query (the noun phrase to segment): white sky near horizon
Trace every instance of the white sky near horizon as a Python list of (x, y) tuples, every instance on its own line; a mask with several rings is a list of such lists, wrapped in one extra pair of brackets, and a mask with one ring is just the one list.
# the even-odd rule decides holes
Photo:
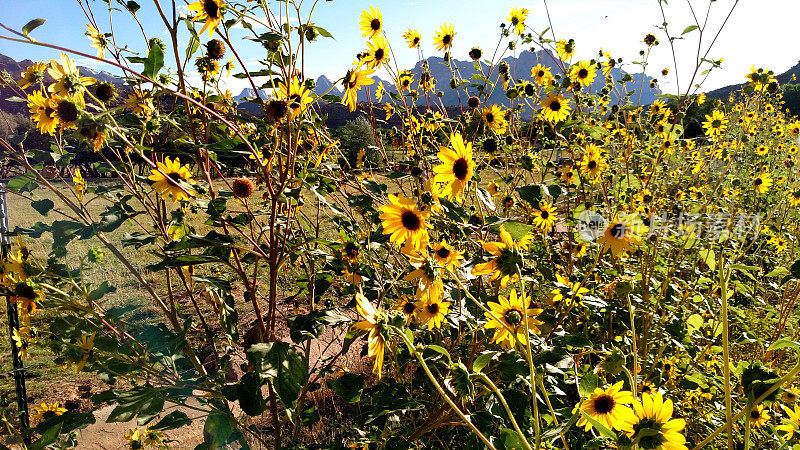
[[(320, 0), (311, 20), (332, 33), (336, 39), (320, 38), (307, 50), (305, 67), (307, 75), (315, 78), (324, 73), (331, 81), (341, 78), (355, 59), (355, 54), (367, 47), (358, 28), (359, 15), (372, 4), (382, 11), (389, 42), (393, 45), (393, 56), (401, 68), (411, 67), (418, 61), (416, 52), (406, 47), (401, 37), (406, 28), (415, 28), (422, 34), (424, 57), (441, 54), (433, 49), (432, 36), (443, 22), (453, 23), (456, 32), (452, 56), (465, 61), (470, 47), (477, 45), (490, 57), (496, 45), (500, 23), (506, 20), (512, 6), (525, 7), (531, 11), (526, 23), (539, 33), (549, 26), (544, 0), (512, 1), (461, 0), (457, 1), (404, 0), (394, 1), (335, 0), (331, 2)], [(665, 34), (655, 26), (663, 21), (657, 0), (547, 0), (554, 32), (558, 39), (576, 39), (578, 59), (593, 59), (601, 48), (624, 60), (623, 69), (631, 73), (641, 72), (641, 67), (629, 63), (638, 60), (644, 34), (654, 33), (662, 43), (653, 51), (646, 73), (658, 77), (662, 90), (673, 93), (676, 89), (672, 56)], [(702, 91), (743, 82), (752, 65), (769, 68), (779, 75), (800, 61), (800, 53), (795, 32), (800, 11), (800, 0), (739, 0), (727, 24), (708, 55), (712, 59), (724, 58), (722, 69), (714, 70), (703, 86)], [(60, 44), (93, 53), (84, 34), (86, 20), (76, 0), (0, 0), (0, 22), (18, 30), (31, 18), (44, 17), (49, 22), (33, 32), (33, 36), (42, 41)], [(693, 22), (690, 4), (702, 25), (705, 21), (706, 13), (711, 6), (703, 37), (702, 56), (736, 0), (670, 0), (664, 6), (671, 33), (678, 35)], [(685, 91), (694, 68), (699, 32), (695, 30), (675, 42), (681, 90)], [(46, 59), (58, 57), (54, 50), (0, 40), (0, 52), (16, 59)], [(118, 42), (131, 43), (131, 48), (141, 49), (143, 40), (136, 24), (119, 14), (114, 21)], [(139, 14), (149, 35), (166, 39), (166, 32), (150, 0), (138, 0), (143, 7)], [(238, 48), (250, 71), (259, 69), (254, 63), (265, 56), (263, 49), (245, 40)], [(108, 23), (105, 3), (98, 0), (83, 0), (93, 8), (101, 26)], [(245, 80), (231, 79), (225, 83), (235, 95), (250, 84)], [(78, 58), (79, 64), (102, 70), (96, 61)], [(672, 69), (668, 77), (659, 74), (664, 66)], [(232, 32), (240, 38), (245, 31), (240, 29)], [(378, 73), (384, 79), (390, 78), (384, 73)]]

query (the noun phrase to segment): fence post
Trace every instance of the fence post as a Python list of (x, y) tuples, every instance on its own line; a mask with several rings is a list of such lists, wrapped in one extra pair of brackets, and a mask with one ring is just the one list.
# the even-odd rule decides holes
[[(6, 295), (8, 320), (14, 373), (15, 386), (20, 424), (23, 432), (29, 428), (29, 414), (23, 363), (13, 338), (14, 331), (19, 329), (19, 319), (17, 305), (16, 301), (12, 302), (12, 296), (8, 292)], [(5, 184), (0, 184), (0, 248), (2, 252), (2, 261), (6, 261), (10, 250), (10, 244), (8, 234), (10, 230)]]

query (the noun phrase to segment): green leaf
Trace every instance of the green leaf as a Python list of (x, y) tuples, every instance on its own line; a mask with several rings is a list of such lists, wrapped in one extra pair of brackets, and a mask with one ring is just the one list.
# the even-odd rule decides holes
[(138, 415), (139, 417), (139, 425), (143, 425), (160, 413), (162, 411), (165, 401), (164, 397), (153, 387), (140, 386), (132, 389), (130, 391), (118, 393), (117, 398), (117, 405), (106, 420), (107, 423), (120, 422), (128, 422)]
[(209, 450), (214, 450), (222, 448), (228, 444), (234, 432), (234, 426), (231, 422), (231, 419), (227, 416), (213, 411), (207, 418), (204, 426), (203, 435), (205, 444)]
[(429, 349), (441, 354), (447, 357), (449, 362), (452, 363), (452, 359), (448, 351), (444, 348), (438, 345), (433, 344), (431, 345), (427, 345), (424, 349)]
[(686, 27), (681, 34), (682, 35), (684, 35), (693, 31), (696, 29), (698, 29), (698, 26), (696, 25), (693, 25)]
[(150, 429), (161, 431), (171, 430), (180, 428), (184, 426), (190, 425), (192, 421), (185, 412), (176, 410), (162, 418), (157, 424), (151, 426)]
[(30, 450), (41, 450), (52, 444), (56, 442), (60, 434), (63, 423), (59, 421), (42, 434), (40, 438), (27, 447)]
[(472, 368), (474, 372), (481, 372), (489, 363), (492, 360), (500, 353), (492, 350), (487, 352), (480, 355), (474, 360), (473, 364), (473, 368)]
[(611, 430), (604, 425), (593, 418), (581, 409), (580, 412), (585, 419), (591, 423), (593, 427), (606, 437), (616, 442), (617, 440), (617, 435)]
[[(800, 259), (797, 259), (790, 267), (790, 273), (792, 277), (796, 279), (800, 279)], [(10, 186), (10, 181), (9, 184)]]
[(525, 448), (524, 444), (522, 439), (516, 431), (508, 428), (504, 428), (501, 430), (499, 442), (505, 450), (524, 450)]
[(262, 394), (260, 377), (254, 372), (245, 373), (235, 387), (236, 398), (239, 402), (240, 407), (244, 413), (250, 416), (258, 416), (266, 410), (267, 404)]
[(54, 202), (49, 199), (44, 199), (40, 200), (31, 202), (31, 206), (38, 212), (43, 216), (47, 216), (50, 211), (54, 208)]
[(776, 268), (764, 276), (769, 277), (783, 277), (790, 274), (791, 272), (787, 269), (784, 267), (778, 267)]
[(800, 346), (800, 342), (794, 341), (790, 339), (786, 338), (780, 338), (774, 342), (768, 347), (767, 351), (777, 350), (783, 348), (789, 348), (796, 349)]
[(154, 79), (163, 66), (164, 64), (164, 55), (163, 51), (159, 45), (151, 45), (151, 47), (144, 65), (143, 75), (149, 78)]
[(712, 270), (716, 270), (716, 263), (715, 254), (712, 249), (705, 249), (698, 252), (702, 261)]
[(27, 173), (27, 174), (18, 176), (8, 181), (6, 188), (10, 191), (14, 192), (19, 193), (31, 192), (39, 186), (34, 180), (34, 175)]
[(126, 2), (125, 6), (132, 14), (136, 14), (136, 12), (140, 9), (140, 5), (135, 1), (131, 0), (127, 2)]
[(319, 34), (324, 37), (333, 38), (333, 35), (325, 29), (321, 27), (317, 26), (314, 27)]
[(290, 331), (290, 337), (294, 343), (300, 343), (308, 339), (316, 339), (323, 333), (327, 326), (332, 326), (351, 321), (348, 317), (341, 314), (334, 310), (317, 310), (305, 315), (296, 315), (288, 318), (287, 321)]
[(355, 403), (360, 401), (362, 391), (363, 391), (365, 380), (362, 374), (346, 373), (345, 374), (336, 379), (328, 379), (326, 383), (327, 387), (335, 391), (344, 402), (351, 403)]
[(579, 382), (579, 393), (582, 398), (587, 397), (592, 394), (600, 382), (598, 375), (590, 372), (585, 375)]
[(29, 34), (32, 31), (45, 23), (46, 19), (42, 18), (38, 18), (30, 21), (22, 28), (22, 34), (30, 39)]
[(297, 398), (302, 387), (308, 380), (308, 363), (299, 352), (286, 342), (255, 343), (247, 352), (247, 358), (261, 376), (271, 381), (282, 403), (288, 408), (294, 408)]

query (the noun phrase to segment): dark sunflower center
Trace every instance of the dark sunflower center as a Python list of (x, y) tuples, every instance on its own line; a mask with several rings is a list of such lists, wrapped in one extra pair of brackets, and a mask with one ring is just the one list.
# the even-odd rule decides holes
[(55, 110), (49, 106), (46, 106), (44, 110), (45, 114), (49, 117), (55, 112)]
[(487, 113), (486, 115), (486, 119), (487, 123), (492, 123), (494, 120), (494, 115), (491, 113)]
[(520, 324), (522, 320), (522, 314), (519, 310), (515, 309), (511, 309), (505, 313), (505, 319), (507, 323), (513, 326)]
[(404, 228), (410, 231), (418, 231), (421, 227), (421, 221), (419, 216), (414, 212), (407, 209), (402, 212), (401, 217), (401, 222)]
[(618, 224), (615, 224), (611, 227), (610, 232), (611, 236), (616, 239), (620, 239), (625, 235), (626, 229), (626, 228), (624, 224), (616, 223)]
[(588, 77), (589, 73), (587, 69), (583, 68), (578, 71), (578, 77), (582, 79)]
[(545, 220), (549, 218), (549, 212), (546, 210), (542, 210), (540, 214), (541, 218)]
[(611, 412), (614, 408), (615, 402), (612, 396), (604, 394), (597, 397), (594, 401), (594, 410), (599, 414), (607, 414)]
[(374, 31), (379, 31), (381, 28), (381, 22), (379, 19), (375, 18), (376, 19), (372, 19), (370, 23), (370, 28)]
[(290, 98), (290, 103), (289, 105), (291, 109), (299, 109), (302, 103), (302, 96), (298, 94), (292, 94)]
[(454, 162), (453, 167), (453, 173), (456, 178), (463, 181), (467, 178), (468, 172), (468, 161), (464, 158), (460, 158)]
[(595, 160), (591, 160), (587, 165), (588, 168), (593, 170), (594, 169), (597, 167), (597, 163)]
[(442, 41), (443, 44), (448, 44), (450, 43), (452, 38), (451, 35), (448, 34), (443, 36)]
[(418, 45), (420, 41), (420, 38), (419, 37), (415, 37), (412, 42), (413, 42), (414, 45)]
[(410, 80), (406, 78), (402, 81), (402, 85), (405, 87), (408, 87), (410, 84)]
[(383, 48), (377, 48), (379, 49), (375, 50), (374, 59), (377, 61), (381, 61), (384, 57), (385, 53)]
[(403, 312), (408, 315), (413, 314), (415, 310), (415, 304), (412, 302), (406, 302), (403, 306)]
[(218, 16), (219, 8), (215, 1), (211, 0), (205, 0), (204, 5), (204, 10), (209, 17), (212, 18), (217, 18)]
[(358, 256), (359, 252), (358, 248), (354, 243), (350, 242), (348, 242), (345, 247), (345, 253), (350, 257), (354, 257)]
[(760, 418), (761, 416), (760, 412), (757, 410), (752, 410), (750, 414), (750, 417), (754, 420), (756, 420)]
[(447, 247), (443, 247), (436, 251), (436, 254), (439, 258), (444, 259), (448, 258), (450, 256), (451, 252)]
[(545, 73), (543, 70), (539, 70), (537, 73), (537, 77), (541, 78), (544, 77)]
[(800, 199), (800, 190), (793, 192), (793, 197), (796, 199)]
[(549, 106), (550, 110), (556, 112), (560, 110), (561, 109), (561, 105), (559, 101), (557, 100), (555, 100), (551, 102)]
[(649, 203), (651, 202), (653, 198), (652, 195), (648, 194), (647, 194), (643, 196), (643, 202), (645, 203)]
[(643, 394), (644, 393), (651, 393), (652, 391), (651, 387), (647, 385), (644, 385), (641, 390)]
[(762, 184), (763, 182), (761, 178), (756, 178), (756, 180), (754, 182), (755, 185), (758, 186)]
[(439, 310), (439, 304), (437, 303), (432, 303), (427, 306), (427, 310), (429, 314), (433, 315), (438, 314)]
[(168, 172), (170, 173), (166, 173), (166, 179), (168, 183), (172, 186), (180, 186), (179, 182), (181, 179), (180, 175), (174, 172)]

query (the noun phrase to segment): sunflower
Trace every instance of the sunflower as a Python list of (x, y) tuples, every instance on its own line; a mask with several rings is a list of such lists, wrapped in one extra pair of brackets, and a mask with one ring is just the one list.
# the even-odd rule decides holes
[(401, 312), (405, 316), (407, 324), (414, 320), (418, 312), (416, 302), (414, 298), (405, 294), (400, 300), (396, 306), (394, 310)]
[(433, 168), (436, 174), (433, 182), (445, 184), (440, 193), (441, 194), (450, 198), (455, 198), (460, 200), (467, 184), (473, 176), (475, 165), (473, 158), (472, 143), (469, 142), (465, 144), (461, 133), (453, 133), (450, 137), (450, 141), (451, 147), (440, 146), (440, 150), (437, 155), (442, 163)]
[(198, 34), (202, 34), (207, 28), (209, 31), (209, 37), (213, 37), (213, 33), (220, 24), (225, 6), (225, 2), (222, 0), (199, 0), (189, 5), (189, 10), (193, 11), (197, 14), (191, 19), (195, 21), (205, 21), (205, 24)]
[(385, 37), (381, 36), (377, 36), (367, 43), (368, 47), (368, 56), (364, 58), (363, 62), (371, 69), (377, 68), (389, 62), (389, 44)]
[(157, 169), (151, 170), (151, 174), (148, 179), (153, 181), (152, 187), (161, 194), (162, 198), (165, 200), (172, 195), (174, 203), (194, 196), (194, 192), (190, 189), (182, 186), (193, 183), (193, 175), (188, 164), (181, 166), (179, 158), (171, 160), (169, 156), (164, 156), (164, 162), (157, 162)]
[(401, 92), (409, 89), (413, 83), (414, 79), (414, 74), (409, 71), (404, 71), (399, 73), (397, 79), (396, 84), (396, 88)]
[(356, 70), (349, 70), (345, 76), (343, 82), (345, 88), (345, 92), (342, 99), (342, 104), (347, 104), (351, 113), (357, 110), (357, 93), (361, 86), (370, 85), (374, 83), (374, 79), (368, 77), (375, 71), (373, 70)]
[(701, 123), (706, 130), (706, 134), (709, 136), (716, 136), (722, 133), (727, 127), (729, 120), (723, 112), (718, 110), (714, 110), (710, 115), (705, 115), (706, 122)]
[(556, 274), (555, 288), (550, 292), (550, 301), (553, 305), (562, 306), (564, 305), (569, 306), (575, 301), (579, 300), (588, 292), (587, 288), (581, 286), (581, 282), (572, 282), (566, 277), (560, 274)]
[(658, 390), (654, 383), (646, 380), (642, 381), (638, 384), (638, 391), (641, 395), (648, 394), (654, 394), (658, 393)]
[(276, 92), (277, 98), (285, 100), (291, 112), (291, 117), (293, 118), (304, 111), (307, 105), (313, 101), (310, 95), (310, 91), (303, 85), (301, 85), (297, 77), (292, 77), (292, 79), (288, 86), (282, 81), (278, 83), (278, 89)]
[(34, 407), (34, 414), (31, 416), (35, 419), (43, 421), (54, 417), (63, 415), (68, 410), (60, 406), (59, 402), (47, 403), (42, 402), (40, 406)]
[(108, 45), (108, 41), (107, 37), (91, 24), (87, 24), (87, 30), (86, 35), (88, 36), (91, 43), (91, 46), (97, 49), (97, 57), (102, 59), (104, 56), (105, 49)]
[(128, 442), (129, 448), (133, 450), (138, 449), (143, 449), (144, 445), (142, 440), (143, 438), (142, 434), (138, 428), (131, 431), (123, 436)]
[(364, 295), (360, 292), (356, 294), (356, 306), (358, 313), (365, 319), (353, 325), (355, 329), (366, 331), (368, 332), (368, 356), (376, 358), (373, 365), (373, 373), (377, 374), (379, 380), (382, 376), (382, 368), (384, 357), (386, 339), (383, 327), (383, 314), (374, 308)]
[(419, 48), (421, 41), (421, 35), (417, 30), (407, 29), (402, 36), (406, 41), (408, 48)]
[(522, 255), (522, 251), (527, 250), (532, 236), (526, 235), (519, 240), (515, 242), (503, 225), (500, 225), (500, 242), (489, 242), (481, 241), (482, 248), (495, 257), (491, 261), (475, 265), (471, 271), (472, 275), (491, 275), (490, 281), (500, 280), (500, 288), (505, 287), (509, 281), (516, 281), (519, 277), (518, 269), (523, 265)]
[(769, 410), (762, 404), (760, 404), (752, 407), (748, 416), (750, 423), (750, 425), (756, 428), (760, 428), (764, 426), (769, 422), (770, 418)]
[(26, 89), (35, 84), (39, 84), (44, 78), (45, 72), (48, 66), (43, 60), (37, 63), (32, 63), (32, 65), (27, 67), (25, 71), (21, 73), (21, 79), (17, 81), (17, 85), (22, 89)]
[(31, 343), (30, 328), (28, 327), (21, 327), (19, 328), (14, 328), (12, 335), (12, 341), (17, 348), (18, 353), (20, 360), (26, 360), (28, 357), (28, 349)]
[(610, 249), (614, 257), (618, 257), (622, 255), (635, 245), (639, 244), (642, 241), (640, 236), (646, 227), (641, 222), (638, 216), (630, 214), (616, 216), (613, 220), (608, 223), (603, 235), (599, 237), (599, 243), (603, 245), (602, 253)]
[(538, 326), (544, 323), (534, 318), (544, 310), (536, 308), (528, 308), (532, 300), (528, 295), (524, 298), (518, 296), (516, 290), (512, 289), (508, 297), (498, 296), (499, 303), (491, 302), (486, 303), (492, 312), (484, 312), (487, 323), (483, 326), (488, 329), (495, 329), (492, 342), (497, 343), (506, 348), (513, 348), (519, 342), (524, 345), (528, 343), (525, 321), (527, 321), (527, 331), (540, 334)]
[(531, 75), (534, 79), (535, 82), (541, 86), (548, 85), (552, 81), (553, 77), (551, 73), (549, 68), (541, 64), (538, 64), (531, 69)]
[(795, 404), (793, 410), (785, 405), (781, 405), (788, 417), (783, 424), (776, 426), (776, 430), (785, 432), (783, 437), (786, 441), (790, 440), (800, 429), (800, 405)]
[(757, 155), (762, 156), (766, 155), (768, 153), (768, 149), (767, 146), (762, 144), (756, 147), (755, 151)]
[(53, 135), (58, 124), (58, 120), (55, 113), (55, 109), (52, 100), (43, 96), (42, 92), (37, 90), (27, 96), (27, 104), (31, 115), (31, 119), (35, 121), (39, 130), (44, 133)]
[(78, 118), (80, 112), (79, 103), (77, 100), (70, 98), (61, 98), (55, 95), (51, 98), (51, 102), (55, 110), (54, 114), (58, 121), (62, 129), (75, 129), (76, 127), (74, 123)]
[(561, 40), (557, 41), (556, 46), (557, 55), (563, 60), (570, 60), (573, 56), (575, 52), (575, 42), (573, 39), (567, 40)]
[(556, 209), (551, 203), (544, 201), (540, 201), (537, 208), (533, 211), (534, 217), (532, 223), (543, 231), (549, 231), (555, 224), (557, 218)]
[(545, 120), (552, 122), (559, 122), (565, 120), (569, 115), (570, 111), (569, 100), (558, 94), (552, 93), (541, 101), (541, 112)]
[(400, 194), (388, 194), (390, 203), (377, 208), (382, 212), (379, 217), (382, 221), (383, 234), (391, 234), (390, 241), (400, 245), (404, 244), (412, 249), (420, 249), (424, 248), (429, 239), (427, 229), (433, 227), (427, 222), (430, 212), (420, 210), (412, 200)]
[(437, 50), (441, 51), (445, 51), (449, 50), (452, 46), (452, 42), (455, 35), (454, 28), (451, 24), (446, 24), (445, 22), (435, 34), (434, 39), (434, 44)]
[(514, 27), (514, 32), (518, 35), (522, 35), (526, 27), (524, 23), (529, 13), (529, 10), (525, 8), (512, 7), (509, 16), (509, 21)]
[(152, 98), (148, 97), (148, 95), (140, 90), (135, 88), (127, 98), (125, 103), (125, 107), (133, 112), (133, 113), (149, 117), (155, 110)]
[[(580, 405), (580, 411), (609, 428), (629, 432), (633, 430), (633, 424), (637, 422), (637, 418), (633, 410), (624, 405), (634, 403), (635, 399), (633, 395), (630, 391), (620, 391), (624, 382), (620, 381), (605, 390), (598, 387), (593, 392), (590, 397), (583, 401)], [(586, 432), (592, 428), (592, 424), (582, 415), (578, 420), (577, 425), (584, 428)]]
[(416, 306), (418, 312), (418, 316), (422, 324), (427, 324), (429, 330), (436, 328), (440, 328), (444, 322), (449, 310), (451, 303), (443, 301), (444, 297), (443, 280), (437, 279), (426, 289), (418, 291)]
[(380, 12), (377, 8), (370, 6), (370, 11), (363, 10), (359, 22), (360, 29), (363, 33), (361, 37), (365, 37), (369, 36), (369, 39), (373, 39), (381, 33), (383, 26), (382, 16)]
[(80, 76), (79, 70), (73, 61), (66, 54), (62, 53), (60, 63), (55, 60), (51, 61), (50, 66), (47, 70), (48, 74), (56, 80), (54, 83), (48, 86), (48, 91), (61, 97), (75, 96), (83, 105), (83, 96), (86, 86), (94, 84), (97, 80), (94, 78)]
[(800, 205), (800, 188), (795, 190), (788, 193), (787, 197), (790, 202), (792, 206), (796, 206)]
[(589, 144), (583, 157), (580, 164), (582, 173), (588, 178), (591, 183), (596, 183), (600, 180), (604, 172), (608, 169), (608, 165), (602, 149), (598, 146), (594, 144)]
[(403, 279), (405, 281), (414, 282), (417, 287), (423, 290), (428, 288), (438, 277), (434, 260), (429, 255), (426, 248), (424, 251), (404, 246), (401, 251), (409, 260), (409, 264), (415, 269), (406, 275)]
[(754, 190), (758, 193), (763, 194), (769, 191), (769, 190), (772, 185), (772, 178), (770, 172), (763, 172), (758, 176), (753, 179), (752, 185)]
[(685, 427), (685, 419), (672, 419), (674, 408), (673, 402), (669, 399), (664, 399), (661, 393), (648, 393), (642, 395), (642, 402), (634, 401), (633, 406), (638, 420), (633, 424), (632, 431), (629, 431), (631, 439), (638, 440), (638, 448), (642, 450), (687, 450), (686, 439), (681, 432)]
[(452, 269), (454, 267), (459, 265), (459, 261), (463, 258), (463, 252), (456, 250), (444, 240), (442, 240), (438, 243), (434, 244), (432, 248), (433, 258), (436, 262), (444, 268)]
[(482, 113), (483, 120), (485, 121), (487, 127), (498, 134), (505, 134), (507, 127), (507, 123), (504, 112), (502, 110), (501, 106), (495, 104), (483, 108)]
[(591, 85), (596, 75), (596, 66), (589, 61), (579, 61), (570, 67), (569, 74), (570, 80), (574, 83), (579, 83), (580, 85), (587, 86)]

